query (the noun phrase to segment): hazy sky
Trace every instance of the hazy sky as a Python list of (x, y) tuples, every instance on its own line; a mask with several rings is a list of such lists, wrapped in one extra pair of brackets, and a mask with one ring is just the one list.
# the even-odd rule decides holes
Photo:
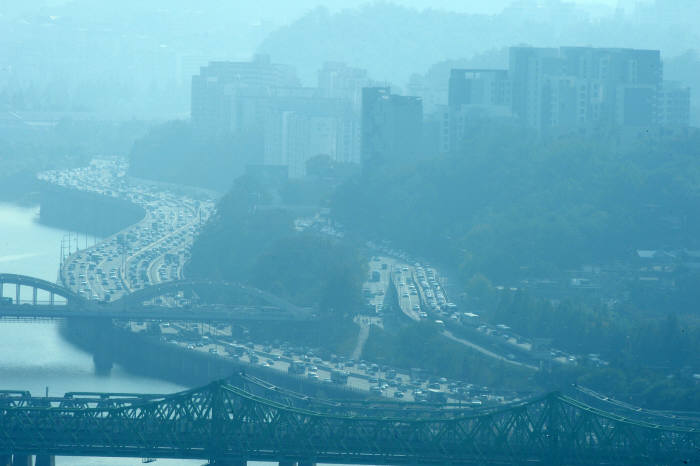
[[(281, 22), (291, 22), (308, 10), (321, 5), (334, 11), (339, 9), (356, 7), (360, 5), (372, 2), (372, 0), (236, 0), (241, 16)], [(467, 13), (498, 13), (506, 6), (511, 4), (514, 0), (386, 0), (390, 3), (394, 3), (420, 9), (429, 8), (441, 9)], [(647, 2), (652, 0), (567, 0), (584, 5), (599, 5), (607, 7), (614, 7), (621, 1), (624, 5), (633, 2)], [(6, 0), (10, 2), (25, 3), (37, 3), (42, 2), (49, 5), (70, 3), (72, 0)], [(532, 4), (545, 3), (553, 0), (523, 0)], [(93, 0), (98, 4), (104, 1), (119, 1), (117, 0)]]
[[(450, 10), (469, 13), (497, 13), (513, 1), (511, 0), (394, 0), (391, 2), (418, 8), (433, 8)], [(295, 3), (300, 4), (306, 3), (315, 4), (321, 3), (329, 5), (354, 6), (368, 2), (365, 0), (330, 0), (322, 1), (307, 0)], [(575, 3), (584, 4), (598, 4), (606, 6), (616, 6), (619, 0), (574, 0)], [(543, 3), (547, 0), (531, 0), (531, 3)]]
[[(332, 10), (355, 7), (371, 2), (371, 0), (273, 0), (251, 1), (241, 1), (241, 9), (250, 13), (257, 10), (262, 18), (278, 21), (291, 21), (309, 9), (322, 5)], [(420, 9), (428, 8), (441, 9), (467, 13), (498, 13), (506, 6), (512, 3), (512, 0), (389, 0), (388, 3), (393, 3)], [(574, 0), (575, 3), (586, 5), (599, 5), (609, 7), (613, 7), (618, 4), (618, 0)], [(544, 3), (548, 0), (525, 0), (534, 3)]]

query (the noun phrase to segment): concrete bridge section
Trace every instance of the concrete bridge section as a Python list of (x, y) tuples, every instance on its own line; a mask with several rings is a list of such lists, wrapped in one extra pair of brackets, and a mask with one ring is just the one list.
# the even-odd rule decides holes
[(15, 294), (9, 298), (14, 299), (13, 303), (18, 305), (22, 303), (21, 287), (29, 287), (32, 291), (31, 305), (38, 305), (37, 297), (39, 289), (49, 293), (49, 299), (48, 304), (52, 306), (55, 305), (55, 297), (58, 296), (64, 299), (66, 303), (76, 306), (84, 305), (86, 301), (80, 296), (68, 289), (59, 285), (40, 279), (23, 275), (0, 273), (0, 304), (2, 304), (4, 284), (15, 285)]
[(342, 404), (330, 414), (311, 406), (304, 408), (269, 399), (249, 391), (235, 380), (214, 382), (204, 387), (170, 395), (137, 396), (116, 400), (113, 407), (97, 406), (102, 397), (97, 394), (82, 407), (70, 406), (58, 399), (30, 398), (18, 396), (0, 397), (0, 456), (40, 454), (46, 456), (74, 455), (149, 458), (185, 458), (209, 460), (211, 465), (242, 465), (250, 461), (265, 461), (306, 466), (316, 463), (393, 465), (501, 465), (524, 464), (557, 465), (657, 465), (696, 464), (700, 459), (700, 431), (694, 428), (642, 421), (598, 409), (557, 392), (509, 405), (478, 410), (468, 409), (445, 411), (437, 406), (435, 415), (426, 416), (410, 410), (401, 416), (386, 416), (384, 411), (368, 407), (361, 411), (356, 404), (344, 410)]
[[(313, 315), (312, 309), (297, 306), (262, 290), (236, 283), (188, 280), (168, 282), (139, 290), (111, 303), (88, 301), (67, 288), (37, 278), (13, 274), (0, 274), (0, 317), (33, 318), (57, 318), (80, 317), (134, 320), (211, 321), (303, 321), (311, 319)], [(225, 292), (234, 294), (257, 304), (200, 304), (186, 307), (151, 305), (144, 303), (157, 297), (184, 291), (197, 291), (202, 289)], [(2, 300), (2, 284), (16, 285), (14, 299)], [(32, 300), (21, 300), (21, 287), (30, 287), (32, 291)], [(49, 293), (50, 299), (45, 303), (41, 303), (36, 299), (39, 289)], [(64, 300), (63, 304), (56, 303), (55, 296), (59, 296)]]
[[(138, 290), (126, 295), (114, 302), (110, 306), (121, 307), (136, 305), (141, 305), (145, 302), (154, 298), (179, 292), (200, 292), (207, 291), (232, 293), (240, 298), (255, 302), (254, 306), (264, 306), (268, 309), (276, 308), (296, 320), (308, 319), (313, 311), (309, 308), (304, 308), (296, 305), (265, 291), (247, 285), (222, 281), (196, 280), (180, 280), (161, 283)], [(210, 305), (211, 310), (218, 305)], [(200, 305), (196, 307), (208, 307), (205, 305)], [(226, 306), (217, 306), (221, 308)]]
[(189, 308), (184, 308), (160, 306), (134, 306), (124, 309), (109, 306), (89, 305), (82, 307), (70, 305), (0, 305), (0, 317), (23, 318), (55, 319), (76, 317), (85, 318), (97, 318), (138, 321), (154, 320), (163, 321), (198, 322), (237, 321), (303, 321), (311, 319), (311, 314), (304, 315), (290, 314), (275, 307), (259, 306), (244, 306), (206, 305)]

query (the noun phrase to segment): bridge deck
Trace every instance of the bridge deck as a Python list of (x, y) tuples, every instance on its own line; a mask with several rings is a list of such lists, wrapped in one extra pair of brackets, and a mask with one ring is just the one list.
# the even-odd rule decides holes
[(94, 305), (75, 307), (68, 305), (39, 305), (35, 306), (27, 304), (15, 305), (0, 305), (0, 317), (25, 318), (69, 318), (74, 317), (115, 319), (122, 320), (140, 320), (189, 321), (279, 321), (283, 320), (296, 321), (307, 321), (310, 317), (289, 314), (276, 308), (264, 307), (242, 306), (212, 307), (202, 306), (195, 308), (183, 308), (160, 306), (134, 306), (127, 309), (121, 309), (117, 306), (101, 305)]
[[(189, 280), (163, 283), (137, 291), (111, 303), (100, 303), (86, 300), (67, 288), (37, 278), (14, 274), (0, 273), (0, 291), (3, 284), (26, 286), (43, 290), (67, 299), (67, 304), (19, 303), (0, 302), (0, 317), (33, 318), (99, 317), (115, 319), (138, 320), (210, 321), (304, 321), (312, 318), (312, 310), (294, 305), (269, 293), (245, 285), (220, 282)], [(241, 305), (217, 304), (200, 304), (187, 308), (143, 304), (148, 300), (161, 295), (187, 289), (194, 289), (198, 287), (234, 291), (267, 304)]]

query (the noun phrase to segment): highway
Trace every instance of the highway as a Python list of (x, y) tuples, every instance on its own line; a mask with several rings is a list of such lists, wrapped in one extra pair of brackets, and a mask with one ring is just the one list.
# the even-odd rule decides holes
[[(404, 372), (361, 360), (362, 349), (371, 325), (383, 326), (383, 302), (392, 285), (397, 290), (400, 309), (410, 320), (460, 319), (440, 285), (437, 270), (387, 254), (373, 257), (370, 263), (370, 272), (363, 289), (369, 307), (365, 313), (358, 313), (358, 344), (352, 358), (337, 357), (333, 360), (322, 360), (309, 349), (294, 348), (288, 344), (272, 345), (235, 341), (230, 327), (193, 332), (188, 329), (194, 324), (175, 323), (178, 319), (189, 320), (186, 310), (188, 303), (180, 297), (156, 298), (150, 304), (164, 309), (162, 322), (151, 322), (163, 339), (191, 351), (205, 351), (216, 357), (234, 358), (248, 364), (261, 364), (273, 370), (288, 371), (291, 364), (296, 364), (302, 375), (320, 383), (330, 382), (332, 371), (348, 374), (347, 384), (351, 387), (369, 391), (375, 395), (410, 401), (429, 401), (429, 397), (462, 403), (483, 404), (496, 404), (512, 400), (514, 395), (503, 395), (467, 382)], [(85, 190), (130, 201), (142, 207), (146, 213), (141, 221), (91, 246), (82, 247), (71, 240), (62, 262), (61, 277), (65, 285), (85, 298), (98, 302), (114, 301), (124, 295), (152, 285), (182, 279), (182, 268), (189, 256), (189, 250), (202, 225), (214, 211), (214, 198), (185, 196), (126, 176), (127, 165), (122, 161), (94, 160), (89, 167), (69, 170), (46, 172), (40, 175), (41, 179), (64, 187)], [(149, 331), (148, 326), (135, 319), (120, 321), (135, 333)], [(172, 312), (168, 317), (167, 306), (182, 308), (184, 313)], [(343, 235), (329, 228), (328, 234)]]
[[(288, 374), (291, 364), (295, 365), (302, 370), (294, 374), (321, 383), (331, 383), (331, 372), (342, 371), (348, 375), (347, 386), (351, 388), (371, 392), (378, 396), (404, 401), (427, 401), (428, 392), (442, 392), (447, 402), (477, 407), (488, 405), (496, 405), (519, 399), (511, 393), (501, 394), (487, 388), (464, 382), (449, 380), (445, 378), (416, 377), (408, 372), (374, 364), (362, 360), (356, 361), (333, 355), (324, 360), (310, 349), (295, 347), (286, 343), (255, 343), (251, 341), (242, 341), (233, 336), (231, 326), (226, 324), (212, 325), (193, 323), (162, 322), (158, 324), (150, 324), (130, 322), (124, 323), (130, 331), (160, 336), (162, 340), (186, 350), (208, 353), (213, 357), (229, 359), (246, 364), (257, 365)], [(156, 331), (151, 330), (157, 325)]]
[[(474, 312), (467, 312), (449, 299), (445, 286), (446, 280), (435, 267), (421, 263), (405, 252), (371, 242), (367, 242), (367, 247), (377, 253), (370, 264), (372, 270), (380, 270), (384, 264), (392, 271), (391, 278), (397, 291), (401, 312), (413, 321), (430, 321), (441, 327), (443, 335), (451, 340), (477, 351), (490, 358), (532, 370), (539, 370), (540, 364), (554, 363), (564, 365), (575, 365), (585, 356), (572, 354), (553, 348), (542, 347), (535, 349), (535, 345), (528, 338), (518, 335), (506, 324), (492, 324)], [(343, 233), (327, 227), (316, 228), (336, 236)], [(461, 329), (459, 337), (448, 329)], [(311, 218), (303, 222), (314, 228)], [(608, 363), (597, 358), (597, 363), (605, 365)]]
[(70, 241), (62, 259), (61, 275), (64, 285), (87, 299), (97, 301), (113, 301), (128, 293), (157, 283), (181, 279), (183, 267), (194, 239), (201, 227), (214, 210), (214, 200), (210, 198), (194, 198), (157, 188), (126, 177), (126, 163), (110, 160), (95, 160), (87, 167), (69, 170), (44, 172), (38, 178), (63, 187), (77, 189), (128, 200), (142, 207), (146, 213), (141, 221), (91, 246), (82, 247), (78, 239)]

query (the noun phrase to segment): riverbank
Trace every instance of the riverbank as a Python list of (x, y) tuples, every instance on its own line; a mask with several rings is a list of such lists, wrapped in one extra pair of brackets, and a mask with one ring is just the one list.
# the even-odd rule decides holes
[(241, 362), (233, 358), (190, 350), (168, 342), (163, 337), (134, 332), (116, 325), (106, 319), (67, 319), (60, 328), (61, 336), (69, 343), (93, 355), (96, 371), (104, 376), (109, 375), (111, 368), (117, 365), (136, 375), (154, 378), (183, 386), (194, 387), (205, 385), (213, 380), (222, 379), (243, 372), (260, 378), (275, 385), (316, 397), (335, 399), (365, 399), (367, 394), (346, 387), (313, 381), (305, 377), (295, 376), (260, 366)]
[(40, 185), (34, 173), (29, 171), (20, 171), (11, 175), (5, 174), (0, 174), (0, 202), (12, 203), (23, 207), (35, 205), (39, 204), (40, 200)]
[(95, 193), (66, 188), (43, 182), (38, 183), (39, 190), (40, 212), (40, 223), (47, 226), (85, 233), (98, 237), (106, 237), (142, 220), (146, 214), (144, 209), (129, 201)]

